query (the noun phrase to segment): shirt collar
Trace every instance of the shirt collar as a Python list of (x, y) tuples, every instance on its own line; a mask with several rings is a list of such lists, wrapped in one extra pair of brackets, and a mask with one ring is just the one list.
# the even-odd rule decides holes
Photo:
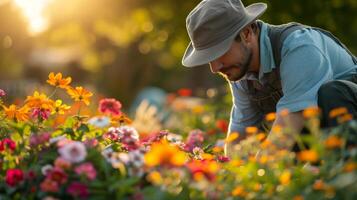
[(267, 73), (271, 72), (275, 67), (276, 69), (276, 65), (274, 61), (272, 48), (270, 40), (268, 36), (268, 29), (267, 24), (261, 21), (260, 36), (259, 48), (260, 50), (260, 65), (259, 76), (259, 80), (262, 80), (264, 74)]

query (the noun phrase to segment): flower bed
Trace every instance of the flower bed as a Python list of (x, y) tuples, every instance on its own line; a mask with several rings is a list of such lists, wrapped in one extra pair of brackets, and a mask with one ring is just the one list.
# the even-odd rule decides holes
[[(275, 142), (266, 139), (266, 134), (253, 127), (247, 129), (248, 137), (238, 145), (233, 145), (234, 154), (229, 158), (223, 155), (223, 144), (233, 142), (240, 135), (236, 132), (226, 139), (222, 139), (223, 134), (218, 136), (209, 131), (193, 129), (186, 134), (164, 130), (148, 134), (137, 131), (132, 125), (130, 120), (121, 110), (121, 103), (114, 99), (102, 99), (95, 115), (88, 116), (81, 113), (91, 102), (92, 93), (82, 87), (71, 87), (71, 77), (63, 78), (61, 73), (51, 73), (47, 82), (55, 88), (50, 96), (36, 91), (24, 101), (23, 105), (4, 105), (1, 101), (0, 122), (0, 199), (177, 199), (355, 199), (357, 195), (357, 151), (356, 144), (357, 122), (342, 108), (332, 111), (331, 116), (339, 119), (342, 125), (328, 130), (318, 129), (318, 111), (312, 108), (303, 112), (311, 134), (305, 135), (295, 135), (300, 152), (292, 152), (278, 148), (279, 141), (283, 143), (288, 130), (274, 128)], [(65, 91), (75, 102), (72, 106), (64, 104), (62, 100), (53, 98), (61, 91)], [(217, 131), (222, 133), (227, 130), (227, 123), (223, 120), (217, 120), (206, 126), (215, 126)], [(273, 113), (266, 116), (268, 122), (274, 120)], [(0, 90), (1, 99), (6, 96), (5, 92)], [(184, 140), (181, 135), (188, 135)]]

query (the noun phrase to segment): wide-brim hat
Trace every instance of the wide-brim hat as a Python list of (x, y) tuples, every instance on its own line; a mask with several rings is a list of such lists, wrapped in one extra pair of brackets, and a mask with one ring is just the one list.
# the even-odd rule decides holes
[(191, 40), (185, 52), (182, 60), (182, 64), (187, 67), (192, 67), (206, 64), (218, 58), (228, 51), (236, 35), (245, 27), (254, 21), (264, 13), (267, 8), (266, 3), (256, 3), (245, 7), (240, 0), (203, 0), (191, 11), (186, 20), (186, 25), (189, 36)]

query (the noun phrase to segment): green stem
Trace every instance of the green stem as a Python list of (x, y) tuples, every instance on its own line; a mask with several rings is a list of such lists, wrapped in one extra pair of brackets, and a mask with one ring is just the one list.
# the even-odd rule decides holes
[(58, 87), (55, 87), (55, 90), (50, 94), (52, 95), (48, 96), (48, 100), (49, 99), (56, 93)]

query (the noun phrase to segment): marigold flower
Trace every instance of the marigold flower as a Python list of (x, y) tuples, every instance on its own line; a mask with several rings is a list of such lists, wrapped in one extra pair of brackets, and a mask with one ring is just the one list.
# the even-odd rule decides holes
[(308, 118), (312, 118), (320, 116), (319, 115), (320, 111), (318, 107), (308, 107), (310, 108), (306, 108), (303, 112), (303, 116), (308, 119)]
[(245, 130), (247, 134), (252, 135), (257, 133), (258, 132), (258, 128), (253, 126), (249, 126), (248, 128), (247, 126)]
[(176, 166), (181, 166), (185, 163), (187, 158), (186, 154), (177, 147), (169, 144), (168, 142), (164, 141), (160, 143), (155, 143), (152, 145), (150, 151), (145, 154), (144, 159), (146, 165), (150, 167), (159, 166), (157, 165)]
[(99, 106), (99, 111), (103, 113), (115, 115), (119, 115), (121, 114), (121, 110), (120, 110), (122, 106), (120, 102), (113, 98), (106, 98), (101, 100), (100, 99)]
[(52, 72), (51, 72), (48, 77), (47, 83), (56, 87), (58, 87), (66, 89), (68, 87), (72, 80), (71, 77), (63, 78), (62, 77), (62, 73), (57, 73), (56, 75)]
[(66, 111), (70, 109), (71, 107), (67, 105), (62, 103), (62, 100), (58, 99), (60, 100), (56, 100), (54, 104), (54, 108), (51, 114), (53, 114), (57, 113), (63, 115)]
[(47, 94), (40, 93), (36, 91), (35, 91), (33, 95), (34, 96), (27, 96), (27, 99), (25, 100), (26, 106), (28, 106), (30, 108), (39, 108), (48, 109), (52, 111), (54, 104), (53, 100), (49, 99), (46, 95)]
[(243, 186), (238, 186), (234, 188), (232, 192), (233, 197), (234, 196), (245, 197), (247, 194), (245, 191)]
[(28, 121), (29, 119), (29, 108), (26, 106), (24, 106), (18, 109), (17, 110), (16, 105), (13, 104), (8, 107), (4, 106), (3, 106), (5, 113), (5, 114), (7, 117), (7, 118), (19, 121)]
[(316, 179), (313, 185), (313, 189), (316, 190), (323, 190), (325, 187), (325, 183), (320, 179), (317, 180)]
[(338, 123), (342, 124), (343, 123), (347, 122), (353, 119), (353, 115), (349, 113), (345, 113), (347, 114), (344, 114), (338, 118)]
[(317, 152), (314, 150), (304, 150), (300, 152), (299, 152), (297, 156), (297, 158), (301, 161), (310, 162), (314, 162), (318, 161), (319, 157)]
[(237, 139), (239, 137), (239, 133), (235, 132), (234, 132), (230, 134), (229, 135), (225, 140), (226, 143), (230, 143)]
[(331, 149), (340, 148), (343, 144), (344, 142), (340, 137), (333, 135), (331, 136), (330, 136), (325, 140), (324, 144), (326, 148)]
[(9, 186), (13, 187), (20, 183), (20, 182), (24, 180), (24, 174), (22, 170), (20, 169), (8, 169), (6, 173), (5, 181)]
[(288, 185), (290, 183), (291, 179), (291, 175), (290, 171), (286, 170), (284, 171), (282, 171), (284, 172), (280, 175), (279, 180), (282, 185)]
[(276, 113), (274, 112), (270, 112), (272, 113), (268, 113), (265, 117), (266, 121), (271, 122), (275, 120), (276, 118)]
[(334, 109), (333, 109), (329, 112), (329, 116), (330, 118), (334, 118), (343, 114), (349, 113), (348, 112), (348, 111), (346, 107), (339, 107)]
[(352, 161), (348, 162), (347, 162), (344, 167), (343, 171), (346, 172), (351, 172), (357, 169), (357, 163)]
[(220, 168), (220, 166), (216, 161), (212, 160), (205, 159), (203, 160), (193, 160), (186, 164), (187, 167), (190, 171), (193, 177), (196, 181), (198, 181), (202, 179), (202, 174), (207, 180), (211, 181), (214, 181), (216, 176), (216, 174)]
[(67, 88), (67, 92), (71, 97), (73, 99), (76, 101), (81, 101), (88, 105), (90, 104), (90, 100), (88, 99), (94, 94), (81, 87), (82, 86), (78, 87), (74, 87), (76, 88), (68, 87)]

